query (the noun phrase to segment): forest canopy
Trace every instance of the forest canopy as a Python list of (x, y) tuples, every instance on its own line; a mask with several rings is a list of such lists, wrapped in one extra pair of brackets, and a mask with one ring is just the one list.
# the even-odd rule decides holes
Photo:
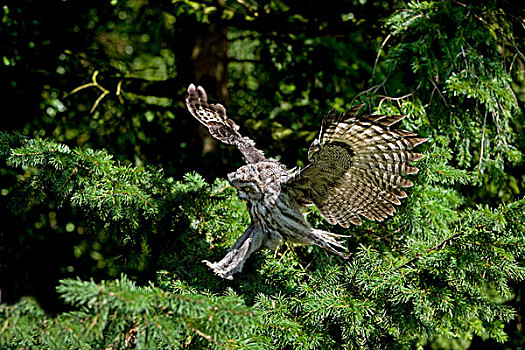
[[(36, 1), (4, 1), (0, 31), (0, 96), (3, 111), (0, 120), (0, 348), (145, 349), (196, 348), (305, 349), (415, 348), (432, 349), (524, 348), (525, 278), (525, 138), (523, 106), (525, 99), (525, 12), (517, 1), (462, 2), (453, 0), (431, 1), (155, 0)], [(363, 220), (363, 225), (346, 229), (329, 225), (313, 206), (304, 213), (312, 226), (345, 235), (350, 258), (346, 260), (316, 247), (287, 245), (278, 251), (258, 250), (231, 282), (218, 278), (201, 260), (219, 261), (249, 224), (248, 212), (225, 177), (244, 162), (237, 149), (217, 142), (188, 112), (184, 102), (189, 84), (203, 85), (213, 103), (222, 103), (241, 128), (267, 154), (291, 168), (306, 166), (309, 143), (315, 138), (324, 115), (332, 109), (344, 111), (362, 102), (369, 113), (407, 115), (401, 127), (429, 139), (417, 149), (426, 156), (416, 164), (421, 171), (408, 177), (415, 184), (393, 218), (381, 223)]]

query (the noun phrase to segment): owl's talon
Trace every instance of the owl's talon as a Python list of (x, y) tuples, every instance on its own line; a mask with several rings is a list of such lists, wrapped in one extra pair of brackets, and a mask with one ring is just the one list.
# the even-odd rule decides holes
[(229, 273), (221, 270), (217, 268), (217, 263), (211, 263), (211, 262), (206, 260), (202, 260), (202, 262), (206, 264), (214, 273), (216, 275), (224, 279), (227, 279), (232, 280), (233, 278), (230, 271), (230, 273)]

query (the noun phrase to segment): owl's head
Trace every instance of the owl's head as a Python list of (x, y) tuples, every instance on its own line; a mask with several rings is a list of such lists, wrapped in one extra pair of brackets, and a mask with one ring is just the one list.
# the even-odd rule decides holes
[(259, 184), (261, 184), (259, 175), (251, 165), (247, 165), (240, 168), (236, 171), (232, 173), (228, 174), (228, 179), (231, 185), (236, 188), (238, 193), (238, 197), (242, 200), (252, 203), (261, 201), (263, 197), (262, 189)]
[(228, 174), (228, 179), (231, 185), (236, 188), (240, 199), (252, 203), (259, 202), (266, 198), (272, 198), (277, 196), (280, 191), (280, 180), (283, 175), (283, 170), (277, 162), (272, 161), (249, 164), (241, 167), (232, 173)]

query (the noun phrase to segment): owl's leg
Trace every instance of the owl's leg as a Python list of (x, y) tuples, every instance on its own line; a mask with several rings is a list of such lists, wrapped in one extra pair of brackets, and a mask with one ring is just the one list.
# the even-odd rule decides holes
[(283, 238), (282, 237), (278, 232), (274, 231), (271, 232), (271, 233), (267, 235), (267, 237), (264, 241), (265, 248), (275, 251), (277, 251), (279, 248), (284, 242)]
[(270, 250), (274, 251), (274, 258), (276, 258), (280, 247), (283, 245), (284, 241), (281, 235), (274, 231), (264, 240), (264, 247)]
[(232, 279), (233, 274), (242, 270), (245, 262), (252, 253), (258, 249), (259, 249), (264, 239), (264, 234), (260, 229), (250, 225), (239, 239), (235, 243), (223, 259), (218, 262), (212, 263), (205, 260), (203, 261), (219, 276), (226, 279)]

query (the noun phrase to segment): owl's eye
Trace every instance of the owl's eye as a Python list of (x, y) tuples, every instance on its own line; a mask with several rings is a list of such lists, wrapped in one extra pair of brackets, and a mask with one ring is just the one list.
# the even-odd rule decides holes
[(242, 189), (246, 192), (249, 192), (250, 190), (250, 188), (249, 187), (245, 187)]

